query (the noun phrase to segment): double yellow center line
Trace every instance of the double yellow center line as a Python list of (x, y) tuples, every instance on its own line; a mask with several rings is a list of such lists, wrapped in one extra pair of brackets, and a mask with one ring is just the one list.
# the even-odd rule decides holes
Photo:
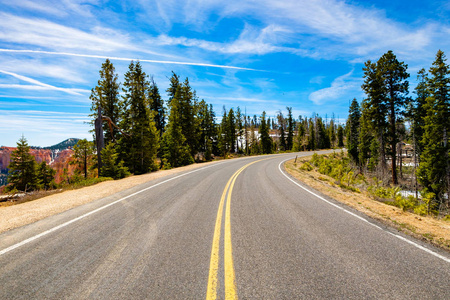
[(219, 259), (219, 252), (222, 220), (224, 203), (226, 198), (225, 224), (224, 231), (224, 257), (225, 299), (237, 299), (237, 296), (235, 280), (235, 274), (233, 262), (231, 236), (230, 211), (231, 194), (236, 180), (240, 173), (249, 166), (262, 160), (258, 160), (247, 164), (234, 173), (228, 181), (224, 190), (220, 201), (216, 219), (213, 241), (211, 253), (208, 283), (206, 299), (209, 300), (217, 298), (218, 279)]

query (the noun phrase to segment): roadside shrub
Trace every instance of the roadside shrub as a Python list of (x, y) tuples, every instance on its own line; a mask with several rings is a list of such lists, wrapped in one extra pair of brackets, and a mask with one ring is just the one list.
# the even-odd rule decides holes
[(414, 213), (415, 213), (422, 216), (426, 216), (428, 213), (427, 205), (425, 203), (421, 203), (423, 204), (420, 204), (415, 207), (414, 208)]
[(410, 210), (416, 207), (417, 203), (415, 198), (412, 196), (410, 196), (407, 198), (402, 197), (399, 193), (395, 197), (394, 203), (393, 204), (398, 207), (400, 208), (404, 211)]
[(300, 168), (302, 170), (309, 171), (313, 170), (313, 167), (307, 162), (305, 162), (305, 164), (304, 162)]

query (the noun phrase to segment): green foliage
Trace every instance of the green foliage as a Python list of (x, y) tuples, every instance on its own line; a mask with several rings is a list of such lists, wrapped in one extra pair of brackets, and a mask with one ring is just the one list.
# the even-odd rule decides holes
[(379, 198), (388, 199), (396, 199), (396, 197), (400, 196), (401, 198), (400, 192), (400, 188), (398, 187), (385, 187), (381, 186), (382, 181), (378, 182), (377, 181), (377, 186), (369, 186), (367, 190), (372, 195)]
[(416, 208), (417, 206), (417, 202), (414, 196), (409, 196), (406, 198), (401, 196), (401, 195), (398, 194), (395, 196), (394, 205), (400, 208), (404, 211), (408, 211)]
[(69, 163), (78, 167), (78, 171), (84, 173), (84, 178), (88, 178), (88, 171), (89, 167), (93, 162), (93, 156), (95, 152), (95, 147), (94, 143), (86, 140), (87, 139), (82, 139), (77, 142), (73, 149), (75, 153), (71, 156), (73, 160)]
[(309, 171), (313, 170), (313, 167), (309, 164), (311, 163), (305, 162), (301, 165), (300, 169), (302, 170)]
[(165, 114), (164, 101), (160, 95), (158, 87), (152, 77), (150, 81), (150, 86), (148, 90), (148, 100), (150, 105), (150, 109), (154, 114), (153, 114), (155, 126), (161, 138), (164, 131), (165, 123)]
[[(362, 88), (368, 97), (363, 106), (363, 114), (368, 128), (363, 129), (371, 131), (373, 136), (376, 137), (378, 144), (378, 155), (382, 165), (382, 169), (386, 168), (386, 153), (391, 156), (392, 164), (392, 182), (397, 185), (396, 160), (396, 146), (399, 140), (399, 133), (397, 123), (404, 117), (405, 108), (408, 104), (409, 98), (407, 98), (409, 82), (406, 80), (410, 75), (406, 72), (407, 66), (404, 62), (399, 62), (392, 51), (387, 51), (375, 64), (370, 61), (365, 62), (364, 75), (365, 80)], [(372, 160), (372, 169), (376, 160)]]
[(178, 90), (172, 99), (169, 105), (170, 109), (170, 113), (167, 128), (163, 135), (162, 143), (163, 161), (163, 168), (170, 168), (182, 166), (190, 164), (194, 162), (194, 160), (192, 156), (186, 139), (182, 132), (181, 121), (181, 117), (179, 107), (180, 91)]
[(124, 108), (121, 126), (128, 134), (128, 136), (122, 136), (119, 141), (118, 145), (120, 150), (120, 159), (124, 161), (127, 168), (134, 174), (143, 174), (152, 171), (157, 170), (157, 166), (155, 162), (157, 153), (159, 148), (159, 134), (156, 128), (155, 121), (154, 112), (150, 110), (150, 106), (148, 96), (149, 84), (146, 73), (143, 71), (140, 63), (130, 62), (129, 69), (125, 75), (125, 81), (123, 85), (124, 96), (123, 97)]
[(438, 205), (449, 201), (444, 194), (450, 194), (450, 166), (449, 159), (450, 145), (449, 141), (450, 135), (450, 69), (446, 62), (446, 57), (442, 51), (438, 51), (435, 61), (430, 69), (430, 78), (427, 79), (427, 83), (429, 95), (426, 99), (426, 103), (424, 107), (426, 114), (424, 118), (424, 131), (421, 143), (423, 147), (420, 157), (421, 162), (417, 171), (418, 181), (430, 192), (434, 193), (436, 198), (434, 205)]
[(122, 160), (118, 163), (118, 154), (115, 149), (115, 145), (113, 143), (109, 143), (102, 151), (103, 165), (101, 171), (102, 176), (111, 178), (116, 179), (114, 180), (124, 178), (130, 175), (128, 168), (124, 166), (124, 161)]
[(294, 130), (295, 123), (293, 119), (292, 111), (292, 107), (286, 107), (287, 111), (288, 111), (287, 124), (287, 130), (288, 132), (286, 142), (286, 150), (292, 150), (293, 146), (293, 142)]
[(11, 161), (8, 167), (9, 171), (8, 182), (12, 185), (7, 189), (16, 189), (20, 191), (29, 191), (33, 190), (37, 188), (36, 163), (35, 159), (30, 153), (30, 148), (28, 144), (26, 139), (22, 136), (17, 143), (17, 149), (11, 153)]
[(46, 189), (44, 190), (56, 188), (56, 184), (54, 180), (54, 179), (56, 172), (52, 167), (48, 166), (46, 162), (44, 161), (38, 165), (37, 172), (37, 182), (40, 189)]
[(361, 114), (359, 105), (356, 99), (354, 98), (349, 109), (349, 116), (347, 122), (347, 144), (348, 154), (354, 162), (358, 165), (359, 163), (359, 150), (358, 148), (359, 138), (360, 122)]
[(101, 177), (89, 178), (83, 179), (85, 178), (80, 177), (80, 180), (77, 180), (72, 183), (68, 186), (65, 188), (71, 188), (75, 189), (90, 186), (101, 182), (113, 180), (113, 178), (105, 177)]
[[(340, 153), (335, 153), (328, 155), (319, 155), (315, 152), (310, 162), (317, 168), (319, 173), (329, 176), (335, 179), (340, 187), (351, 190), (356, 192), (360, 192), (360, 189), (351, 186), (363, 182), (362, 176), (355, 176), (354, 169), (351, 163), (350, 158), (341, 151)], [(303, 170), (309, 170), (306, 166)]]
[[(103, 115), (108, 116), (115, 125), (119, 124), (123, 115), (122, 113), (123, 107), (122, 108), (123, 103), (119, 98), (119, 92), (120, 84), (118, 81), (118, 76), (115, 72), (115, 68), (109, 59), (104, 62), (99, 72), (100, 76), (96, 87), (92, 89), (90, 97), (92, 102), (91, 107), (91, 112), (92, 125), (97, 117), (98, 106), (101, 106)], [(115, 141), (118, 137), (119, 132), (117, 128), (108, 126), (107, 122), (103, 122), (103, 129), (105, 136), (105, 143), (107, 144), (112, 141)]]
[(272, 139), (269, 135), (269, 125), (267, 124), (266, 117), (266, 113), (264, 110), (261, 116), (260, 134), (261, 144), (261, 149), (263, 154), (268, 154), (272, 153), (272, 143), (273, 143)]
[(338, 137), (338, 147), (340, 148), (344, 147), (344, 130), (343, 126), (339, 124), (338, 127), (337, 135)]

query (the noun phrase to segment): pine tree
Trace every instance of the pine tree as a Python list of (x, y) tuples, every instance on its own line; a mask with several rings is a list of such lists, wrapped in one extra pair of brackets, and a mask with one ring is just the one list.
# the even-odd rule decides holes
[(269, 134), (269, 127), (266, 120), (266, 113), (264, 110), (261, 116), (260, 135), (262, 152), (263, 154), (267, 154), (272, 153), (272, 143), (273, 143), (272, 139)]
[(377, 152), (371, 154), (371, 145), (373, 145), (374, 136), (373, 131), (373, 127), (371, 123), (371, 118), (369, 113), (369, 109), (367, 108), (369, 104), (367, 99), (364, 99), (361, 106), (360, 128), (359, 135), (359, 142), (358, 146), (359, 154), (358, 160), (360, 164), (360, 171), (363, 166), (367, 166), (369, 161), (371, 157), (377, 161), (378, 157), (373, 157), (372, 154), (376, 154)]
[(116, 152), (114, 143), (109, 143), (102, 151), (103, 165), (101, 171), (102, 176), (106, 177), (110, 177), (114, 179), (119, 179), (124, 178), (130, 175), (128, 168), (124, 166), (124, 161), (122, 160), (118, 163), (118, 158), (119, 154)]
[(217, 136), (215, 121), (215, 114), (212, 105), (208, 105), (204, 100), (201, 100), (198, 105), (198, 117), (200, 120), (200, 127), (201, 131), (200, 142), (200, 152), (203, 152), (207, 161), (211, 160), (213, 152), (214, 142), (216, 140)]
[(450, 177), (449, 154), (450, 149), (449, 145), (450, 117), (450, 69), (446, 62), (445, 54), (439, 49), (433, 64), (429, 71), (430, 77), (427, 82), (429, 93), (425, 105), (426, 115), (424, 119), (424, 132), (422, 142), (424, 148), (421, 155), (421, 161), (417, 173), (419, 182), (430, 192), (434, 193), (436, 197), (436, 206), (439, 204), (445, 206), (449, 206), (449, 201), (445, 194), (450, 195)]
[(379, 148), (377, 152), (380, 156), (381, 168), (383, 172), (386, 170), (386, 137), (388, 125), (386, 117), (389, 109), (385, 100), (386, 94), (386, 88), (384, 84), (382, 75), (376, 63), (372, 63), (370, 60), (365, 63), (365, 68), (363, 68), (365, 81), (362, 87), (367, 96), (366, 103), (364, 110), (365, 117), (370, 125), (372, 131), (376, 137)]
[(179, 107), (180, 103), (180, 90), (179, 88), (169, 104), (170, 111), (166, 130), (163, 135), (162, 143), (163, 153), (163, 162), (164, 168), (172, 168), (190, 164), (194, 162), (194, 160), (190, 153), (190, 149), (182, 132), (180, 109)]
[(392, 180), (393, 184), (398, 184), (397, 167), (396, 161), (397, 157), (397, 144), (399, 141), (399, 134), (397, 124), (402, 121), (404, 114), (405, 108), (408, 104), (409, 98), (407, 98), (409, 84), (406, 79), (410, 76), (407, 72), (407, 65), (403, 62), (399, 62), (392, 51), (388, 51), (377, 61), (377, 69), (380, 72), (385, 91), (385, 105), (388, 111), (387, 115), (389, 124), (388, 128), (387, 141), (390, 146), (389, 153), (392, 162), (391, 164)]
[(328, 134), (328, 132), (326, 128), (322, 118), (320, 117), (316, 117), (316, 126), (317, 130), (316, 139), (316, 149), (326, 149), (330, 148), (330, 140)]
[(287, 146), (286, 145), (285, 130), (286, 124), (285, 119), (281, 111), (279, 111), (277, 116), (278, 122), (279, 146), (281, 151), (286, 151)]
[(11, 152), (11, 159), (10, 163), (8, 167), (9, 171), (8, 178), (8, 183), (10, 183), (12, 189), (16, 189), (20, 191), (30, 191), (35, 189), (37, 184), (36, 169), (36, 162), (34, 157), (30, 153), (30, 148), (28, 144), (26, 139), (22, 136), (17, 143), (17, 149)]
[(344, 129), (342, 125), (340, 124), (339, 124), (337, 133), (338, 139), (338, 146), (339, 148), (344, 147)]
[(37, 182), (38, 186), (42, 189), (47, 190), (56, 186), (55, 181), (54, 182), (56, 172), (52, 167), (48, 166), (46, 162), (44, 161), (43, 161), (38, 165), (37, 170)]
[(328, 133), (330, 138), (330, 142), (331, 148), (335, 148), (336, 146), (336, 142), (337, 138), (336, 133), (336, 128), (337, 130), (335, 123), (334, 112), (331, 121), (330, 119), (330, 124), (328, 128)]
[(153, 111), (154, 115), (154, 120), (155, 126), (159, 133), (159, 136), (162, 137), (163, 131), (164, 133), (165, 122), (165, 116), (164, 101), (161, 96), (159, 92), (158, 86), (156, 84), (153, 78), (151, 78), (150, 81), (150, 85), (148, 94), (148, 98), (150, 103), (150, 110)]
[[(122, 103), (119, 98), (119, 92), (120, 84), (118, 81), (118, 76), (115, 72), (115, 68), (108, 58), (102, 65), (102, 67), (99, 72), (100, 78), (96, 87), (92, 89), (90, 97), (92, 102), (91, 109), (92, 114), (90, 116), (94, 121), (97, 117), (98, 106), (101, 106), (103, 115), (108, 116), (115, 125), (120, 124), (121, 118)], [(109, 126), (108, 122), (103, 122), (103, 129), (105, 136), (105, 143), (107, 144), (118, 139), (119, 132), (118, 129), (113, 126)]]
[(236, 152), (242, 153), (242, 147), (241, 149), (243, 130), (244, 130), (243, 123), (243, 116), (240, 107), (238, 106), (236, 110), (236, 114), (235, 116), (237, 133), (236, 146)]
[(307, 143), (307, 149), (310, 150), (315, 150), (316, 148), (315, 125), (313, 119), (314, 118), (310, 118), (308, 122), (308, 134), (309, 132)]
[(123, 90), (125, 94), (123, 97), (124, 105), (124, 116), (121, 125), (130, 136), (122, 136), (118, 144), (120, 149), (120, 159), (125, 161), (125, 166), (134, 174), (143, 174), (157, 169), (155, 162), (157, 152), (159, 148), (159, 137), (154, 120), (153, 112), (150, 112), (148, 96), (149, 84), (146, 73), (142, 69), (140, 62), (130, 62), (129, 69), (125, 75), (125, 81)]
[(197, 107), (197, 101), (196, 93), (191, 87), (187, 77), (184, 82), (185, 83), (180, 84), (178, 88), (179, 92), (177, 109), (179, 110), (181, 129), (183, 134), (186, 139), (186, 143), (190, 150), (191, 156), (194, 157), (199, 150), (200, 139), (200, 135), (199, 120), (196, 115)]
[(87, 139), (82, 139), (77, 142), (73, 149), (74, 151), (72, 158), (71, 164), (77, 165), (80, 172), (81, 170), (84, 174), (84, 178), (88, 178), (88, 172), (89, 164), (92, 164), (92, 157), (94, 153), (95, 149), (94, 148), (94, 143), (86, 140)]
[(286, 107), (287, 111), (288, 111), (287, 126), (287, 130), (288, 132), (286, 142), (286, 150), (290, 151), (293, 147), (293, 143), (294, 129), (295, 123), (293, 119), (292, 111), (292, 107)]
[(429, 97), (428, 83), (428, 75), (425, 69), (421, 69), (418, 73), (417, 77), (418, 83), (415, 89), (416, 97), (414, 101), (409, 105), (408, 110), (408, 118), (411, 123), (411, 130), (413, 138), (413, 142), (417, 153), (420, 155), (425, 145), (422, 143), (424, 132), (425, 123), (426, 111), (425, 107), (427, 98)]
[(306, 144), (305, 143), (305, 138), (306, 134), (305, 121), (301, 116), (299, 116), (299, 120), (297, 123), (297, 135), (295, 139), (294, 144), (293, 150), (296, 151), (304, 151), (305, 149)]
[(233, 109), (231, 108), (228, 113), (227, 120), (227, 144), (231, 153), (235, 153), (236, 151), (236, 146), (235, 148), (236, 142), (236, 119), (235, 114)]
[(359, 105), (356, 99), (354, 98), (349, 109), (349, 116), (347, 122), (347, 145), (348, 153), (352, 160), (359, 166), (359, 152), (358, 148), (359, 140), (360, 126), (360, 122), (361, 114)]
[(169, 97), (168, 102), (168, 106), (173, 98), (174, 98), (177, 91), (181, 86), (179, 76), (172, 71), (172, 76), (170, 79), (170, 84), (166, 91), (167, 92)]
[(221, 122), (220, 126), (219, 139), (219, 148), (222, 156), (226, 158), (230, 150), (230, 145), (228, 144), (230, 139), (228, 135), (229, 135), (229, 127), (228, 129), (229, 123), (228, 119), (229, 120), (227, 111), (224, 105), (223, 108), (223, 113)]

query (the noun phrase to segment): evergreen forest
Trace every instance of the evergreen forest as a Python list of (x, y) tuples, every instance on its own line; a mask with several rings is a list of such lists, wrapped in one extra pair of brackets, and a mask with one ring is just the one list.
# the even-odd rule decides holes
[[(187, 78), (172, 72), (166, 91), (160, 91), (156, 82), (143, 69), (140, 61), (131, 61), (121, 83), (112, 62), (108, 59), (100, 67), (98, 84), (90, 91), (91, 111), (90, 118), (93, 129), (93, 141), (79, 140), (74, 149), (72, 164), (76, 171), (73, 180), (107, 177), (117, 179), (133, 174), (143, 174), (161, 169), (168, 169), (211, 160), (238, 156), (276, 153), (288, 151), (304, 151), (347, 147), (348, 162), (360, 173), (373, 176), (383, 181), (383, 185), (404, 186), (408, 189), (427, 194), (431, 201), (431, 208), (437, 211), (449, 210), (450, 186), (449, 142), (450, 120), (450, 70), (444, 53), (439, 50), (433, 63), (428, 69), (421, 69), (417, 75), (417, 84), (410, 95), (408, 64), (398, 60), (392, 50), (384, 54), (377, 60), (365, 62), (362, 89), (366, 97), (359, 102), (356, 98), (351, 102), (347, 122), (341, 125), (333, 116), (324, 118), (315, 113), (310, 116), (293, 116), (292, 107), (284, 107), (272, 118), (264, 111), (259, 115), (249, 115), (239, 107), (227, 108), (223, 106), (221, 115), (217, 116), (212, 105), (199, 97)], [(22, 136), (12, 156), (8, 179), (9, 189), (23, 190), (46, 189), (54, 186), (52, 168), (44, 164), (37, 165), (30, 154), (26, 139)]]

